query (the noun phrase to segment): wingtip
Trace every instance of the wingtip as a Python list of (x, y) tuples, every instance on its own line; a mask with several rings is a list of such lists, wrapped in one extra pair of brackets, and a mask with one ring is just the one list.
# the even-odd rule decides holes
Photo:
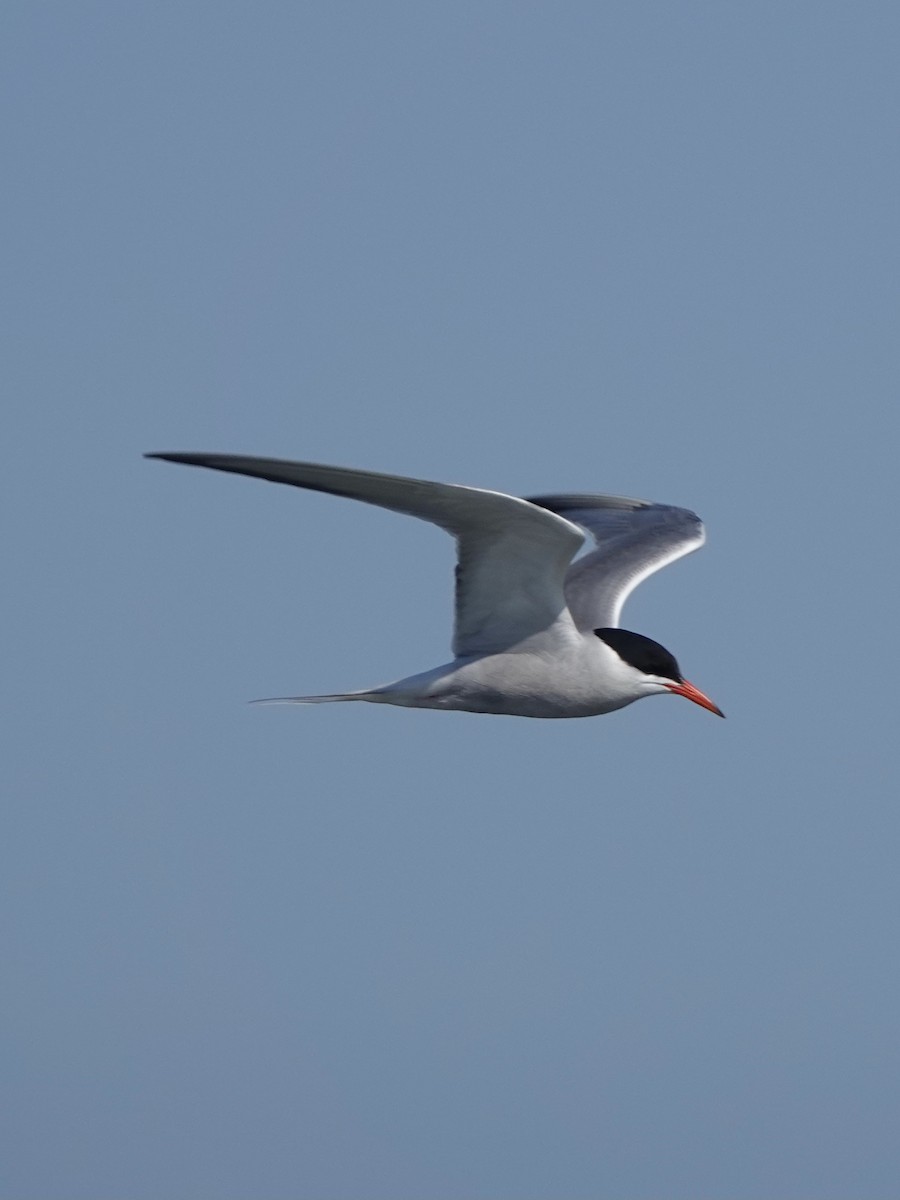
[(145, 459), (158, 460), (187, 465), (212, 465), (212, 460), (220, 456), (208, 453), (186, 452), (146, 452), (142, 455)]

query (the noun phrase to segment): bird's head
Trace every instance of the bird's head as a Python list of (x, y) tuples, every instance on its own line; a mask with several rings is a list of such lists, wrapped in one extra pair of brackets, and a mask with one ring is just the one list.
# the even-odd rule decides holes
[(660, 644), (640, 634), (617, 628), (601, 628), (594, 631), (597, 637), (616, 654), (622, 665), (622, 670), (639, 695), (661, 694), (666, 692), (685, 697), (723, 718), (725, 714), (703, 693), (684, 678), (674, 656)]

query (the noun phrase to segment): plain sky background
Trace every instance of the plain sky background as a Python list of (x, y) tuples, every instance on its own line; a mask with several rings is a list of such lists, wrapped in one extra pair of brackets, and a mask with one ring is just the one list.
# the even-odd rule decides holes
[[(900, 920), (897, 713), (900, 13), (895, 3), (420, 3), (6, 2), (2, 22), (5, 629), (2, 814), (2, 1200), (894, 1200), (900, 1191)], [(662, 641), (730, 719), (666, 697), (600, 719), (548, 722), (358, 706), (251, 709), (251, 697), (367, 686), (447, 661), (453, 544), (430, 527), (340, 500), (140, 459), (151, 450), (230, 451), (312, 459), (528, 493), (606, 490), (691, 506), (707, 520), (708, 547), (647, 582), (627, 605), (624, 624)]]

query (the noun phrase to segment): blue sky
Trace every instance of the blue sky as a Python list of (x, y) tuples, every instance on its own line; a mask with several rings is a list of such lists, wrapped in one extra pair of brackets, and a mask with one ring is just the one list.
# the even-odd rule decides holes
[[(900, 973), (897, 961), (896, 551), (898, 315), (897, 7), (875, 4), (418, 4), (10, 3), (4, 18), (4, 323), (7, 569), (2, 910), (5, 1146), (0, 1193), (18, 1200), (551, 1200), (829, 1200), (894, 1198), (900, 1165)], [(730, 717), (725, 723), (684, 702), (656, 698), (595, 721), (542, 722), (352, 706), (254, 710), (248, 698), (369, 686), (447, 660), (453, 545), (430, 527), (331, 498), (141, 460), (153, 450), (236, 451), (325, 461), (526, 493), (605, 490), (690, 506), (707, 520), (708, 547), (645, 583), (626, 606), (624, 624), (663, 642)]]

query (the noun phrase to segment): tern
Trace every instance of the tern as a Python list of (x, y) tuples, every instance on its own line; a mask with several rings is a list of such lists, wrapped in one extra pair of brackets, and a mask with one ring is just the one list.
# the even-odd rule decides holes
[[(683, 696), (719, 716), (725, 715), (706, 695), (685, 679), (674, 656), (659, 643), (619, 626), (621, 610), (632, 589), (651, 574), (703, 545), (706, 538), (702, 521), (688, 509), (611, 495), (565, 494), (521, 498), (495, 491), (331, 466), (258, 457), (200, 453), (154, 453), (145, 457), (245, 475), (357, 500), (423, 519), (441, 527), (457, 540), (454, 661), (395, 682), (362, 691), (281, 698), (280, 702), (310, 704), (351, 701), (540, 718), (585, 717), (609, 713), (655, 693)], [(576, 559), (588, 533), (596, 548)]]

